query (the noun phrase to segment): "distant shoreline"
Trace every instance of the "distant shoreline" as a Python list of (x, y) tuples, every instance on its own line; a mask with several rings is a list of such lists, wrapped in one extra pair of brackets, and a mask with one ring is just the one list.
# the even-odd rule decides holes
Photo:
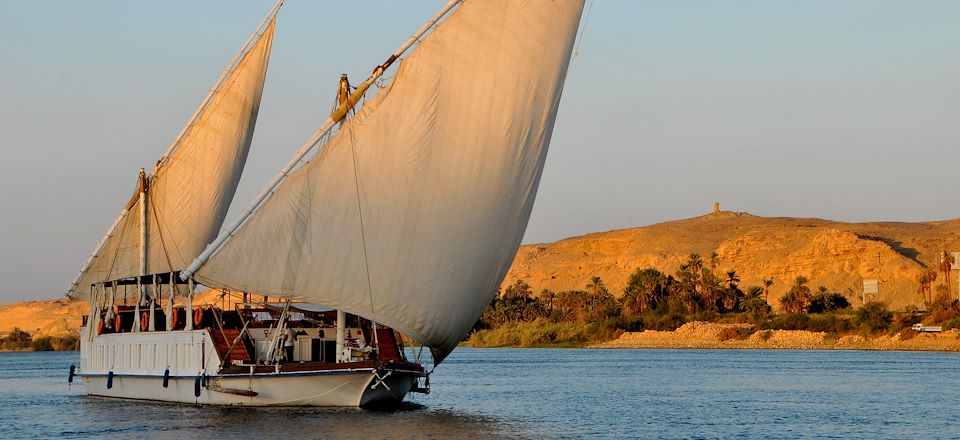
[(848, 335), (838, 336), (825, 333), (802, 330), (758, 330), (745, 337), (738, 337), (738, 330), (748, 328), (741, 324), (722, 324), (699, 322), (690, 322), (674, 331), (658, 331), (626, 332), (616, 339), (600, 343), (590, 344), (587, 348), (654, 349), (757, 349), (802, 350), (844, 350), (960, 352), (960, 330), (954, 329), (941, 333), (920, 333), (910, 330), (905, 330), (892, 335), (869, 337), (858, 335)]

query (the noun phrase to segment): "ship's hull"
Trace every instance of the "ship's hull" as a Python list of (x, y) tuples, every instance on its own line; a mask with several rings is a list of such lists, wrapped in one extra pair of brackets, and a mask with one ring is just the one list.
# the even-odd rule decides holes
[(88, 394), (106, 397), (212, 405), (361, 407), (398, 404), (426, 373), (419, 364), (366, 361), (341, 363), (309, 362), (292, 362), (269, 366), (242, 365), (220, 366), (224, 363), (209, 330), (173, 331), (105, 334), (91, 337), (86, 326), (81, 329), (81, 363), (78, 375), (84, 382)]
[(127, 374), (114, 374), (111, 381), (109, 374), (81, 374), (88, 394), (106, 397), (199, 404), (249, 406), (308, 406), (331, 407), (360, 407), (399, 404), (410, 390), (419, 376), (414, 373), (395, 370), (378, 370), (369, 368), (272, 374), (232, 375), (202, 377), (169, 377), (165, 388), (163, 376)]

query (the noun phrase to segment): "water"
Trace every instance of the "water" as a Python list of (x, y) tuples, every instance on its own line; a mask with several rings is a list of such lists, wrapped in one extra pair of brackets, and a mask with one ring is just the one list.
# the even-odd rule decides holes
[(960, 437), (960, 416), (955, 408), (960, 401), (960, 355), (939, 353), (823, 351), (500, 349), (457, 349), (432, 377), (433, 395), (412, 395), (404, 408), (390, 413), (351, 409), (231, 408), (126, 401), (85, 396), (82, 383), (66, 388), (67, 368), (79, 359), (77, 353), (0, 353), (0, 438), (367, 438), (469, 438), (473, 440), (496, 438), (950, 438)]

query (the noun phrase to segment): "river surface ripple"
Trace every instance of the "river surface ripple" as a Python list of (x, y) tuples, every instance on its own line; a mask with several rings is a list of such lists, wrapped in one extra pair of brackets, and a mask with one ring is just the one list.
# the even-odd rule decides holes
[(960, 353), (836, 351), (716, 350), (473, 349), (459, 348), (431, 376), (432, 395), (411, 395), (403, 408), (385, 413), (354, 409), (231, 408), (128, 401), (85, 396), (82, 382), (67, 388), (68, 365), (78, 362), (78, 353), (0, 353), (0, 438), (132, 438), (136, 439), (229, 438), (390, 438), (394, 439), (501, 438), (960, 438), (960, 386)]

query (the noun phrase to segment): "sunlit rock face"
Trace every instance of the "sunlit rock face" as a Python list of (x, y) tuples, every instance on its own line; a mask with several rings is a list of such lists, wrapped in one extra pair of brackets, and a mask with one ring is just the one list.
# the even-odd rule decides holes
[[(599, 276), (615, 297), (621, 294), (631, 273), (638, 268), (653, 267), (672, 275), (692, 252), (699, 254), (709, 269), (713, 251), (717, 254), (713, 270), (723, 279), (727, 270), (736, 270), (741, 286), (762, 285), (765, 278), (774, 279), (774, 284), (770, 287), (769, 302), (777, 309), (780, 305), (778, 299), (786, 292), (797, 276), (806, 276), (813, 291), (822, 285), (847, 296), (853, 305), (860, 304), (864, 279), (880, 279), (880, 293), (874, 298), (896, 308), (922, 304), (918, 280), (924, 269), (937, 268), (942, 250), (960, 251), (960, 220), (923, 223), (843, 223), (820, 219), (758, 217), (745, 213), (721, 211), (699, 217), (662, 223), (638, 228), (593, 233), (544, 244), (529, 244), (521, 247), (503, 284), (503, 288), (521, 278), (529, 284), (535, 294), (544, 289), (556, 291), (584, 289), (592, 276)], [(951, 288), (956, 293), (956, 273), (951, 276)], [(945, 281), (942, 271), (933, 286)]]

